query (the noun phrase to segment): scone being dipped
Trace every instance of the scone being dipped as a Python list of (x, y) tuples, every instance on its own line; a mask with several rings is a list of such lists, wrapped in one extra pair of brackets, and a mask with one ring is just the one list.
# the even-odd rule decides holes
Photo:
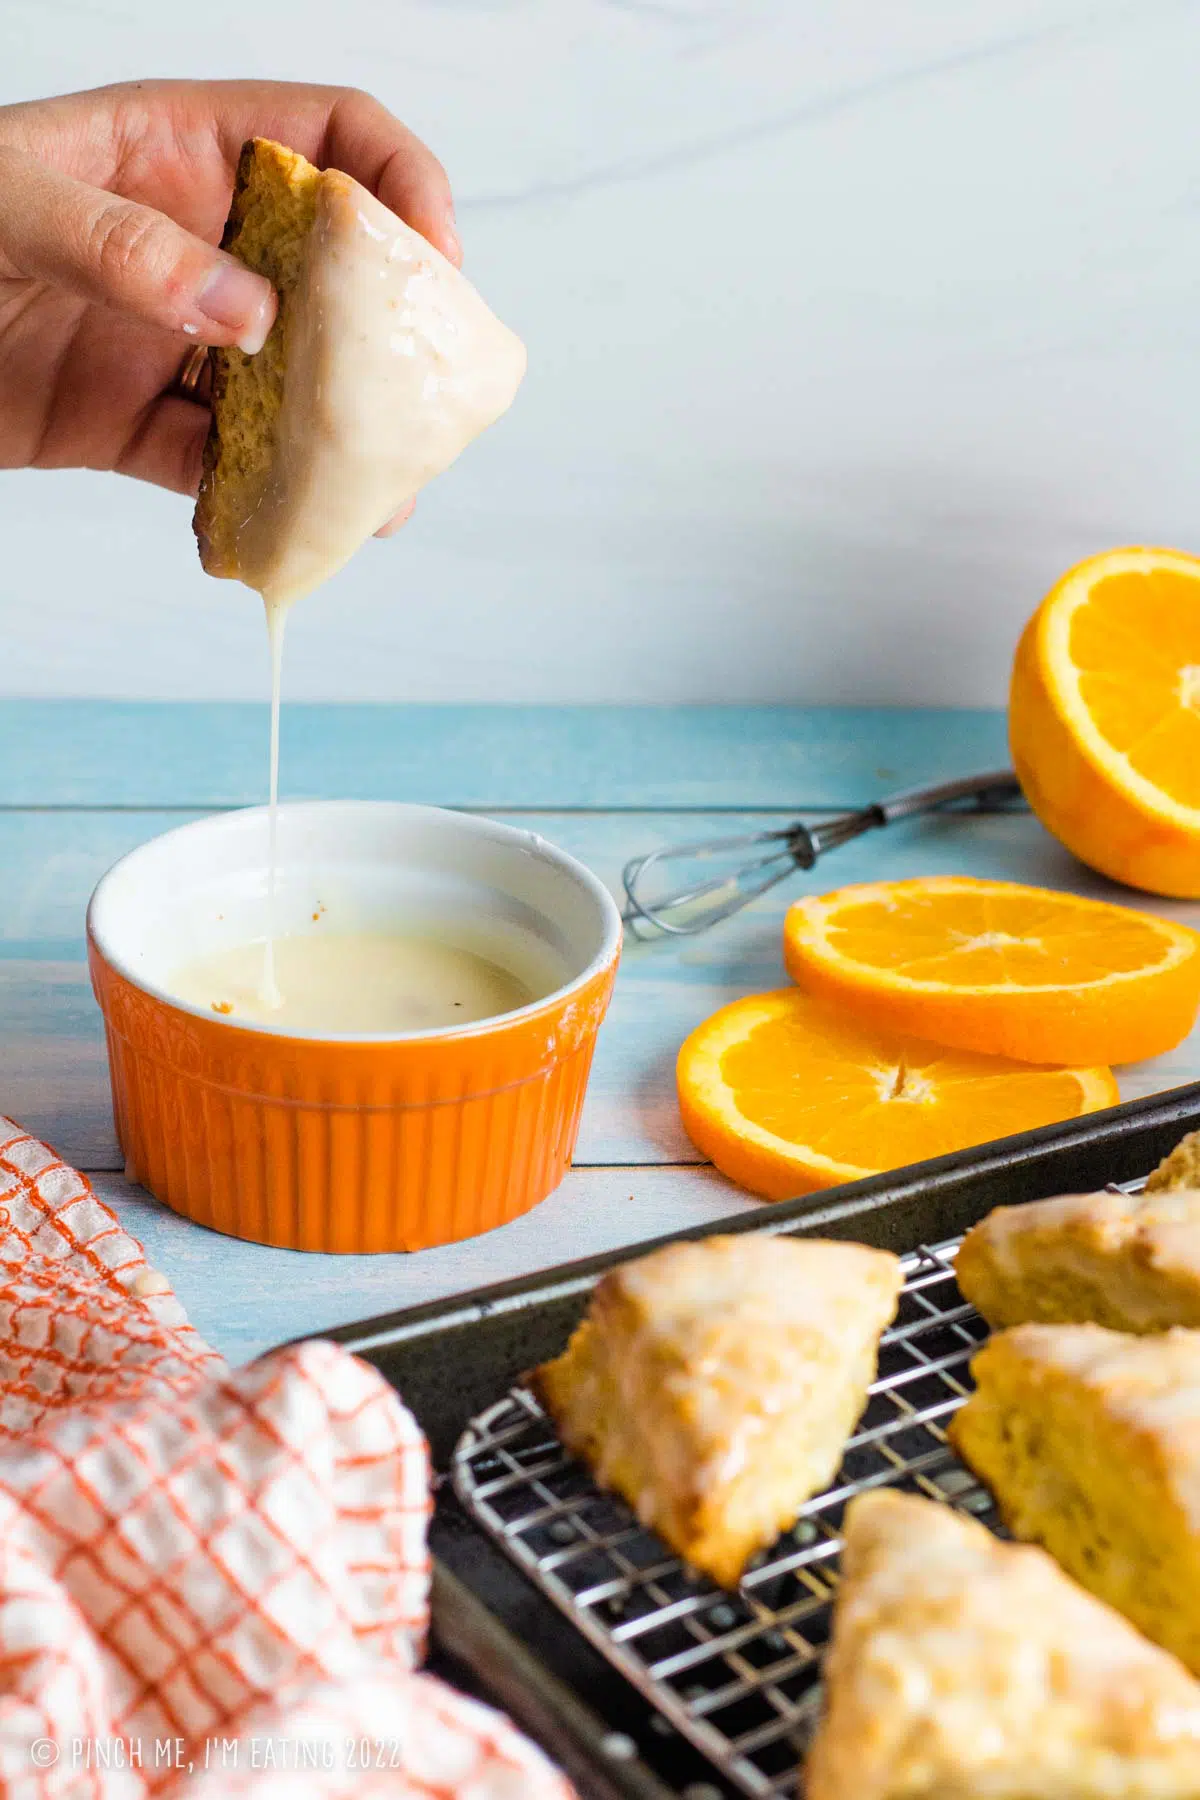
[(993, 1491), (1005, 1523), (1017, 1538), (1040, 1543), (1083, 1585), (1119, 1610), (1146, 1634), (1200, 1674), (1200, 1331), (1178, 1328), (1153, 1336), (1132, 1336), (1091, 1324), (1021, 1324), (992, 1338), (972, 1360), (976, 1390), (948, 1427), (958, 1455)]
[(1181, 1187), (1132, 1196), (1109, 1192), (1064, 1197), (996, 1209), (967, 1234), (956, 1258), (956, 1276), (961, 1293), (996, 1329), (1028, 1321), (1091, 1322), (1132, 1333), (1158, 1332), (1175, 1325), (1200, 1327), (1200, 1192)]
[(494, 317), (469, 282), (433, 247), (346, 173), (318, 169), (281, 145), (255, 138), (242, 151), (223, 247), (274, 284), (281, 304), (266, 346), (254, 357), (233, 348), (214, 351), (213, 417), (194, 523), (205, 570), (241, 580), (276, 602), (289, 603), (331, 575), (396, 511), (509, 407), (525, 370), (521, 341)]
[(856, 1244), (751, 1235), (675, 1244), (611, 1271), (596, 1288), (589, 1311), (561, 1357), (537, 1370), (532, 1382), (567, 1447), (589, 1463), (600, 1483), (616, 1490), (681, 1557), (725, 1587), (735, 1586), (748, 1559), (792, 1523), (802, 1503), (832, 1480), (875, 1373), (879, 1335), (894, 1315), (903, 1276), (896, 1256)]
[(855, 1499), (848, 1508), (832, 1640), (823, 1662), (824, 1709), (805, 1770), (805, 1800), (1149, 1800), (1194, 1800), (1200, 1792), (1200, 1688), (1177, 1660), (1148, 1642), (1119, 1615), (1078, 1587), (1040, 1549), (1003, 1543), (979, 1524), (935, 1502), (880, 1489)]

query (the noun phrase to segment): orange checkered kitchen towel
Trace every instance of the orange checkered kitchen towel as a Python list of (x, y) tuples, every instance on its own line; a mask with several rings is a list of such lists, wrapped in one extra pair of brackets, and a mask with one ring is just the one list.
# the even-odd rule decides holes
[(414, 1420), (375, 1371), (331, 1344), (303, 1344), (233, 1372), (197, 1337), (168, 1286), (82, 1177), (10, 1122), (0, 1119), (0, 1791), (11, 1800), (135, 1800), (147, 1794), (215, 1800), (244, 1793), (272, 1800), (355, 1795), (355, 1800), (570, 1800), (570, 1787), (507, 1721), (417, 1670), (428, 1620), (427, 1450)]

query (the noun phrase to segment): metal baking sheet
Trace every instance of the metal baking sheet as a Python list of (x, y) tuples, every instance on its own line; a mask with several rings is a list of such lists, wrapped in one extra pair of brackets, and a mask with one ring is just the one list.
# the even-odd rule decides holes
[[(546, 1747), (590, 1800), (742, 1800), (746, 1789), (607, 1658), (477, 1521), (443, 1477), (430, 1538), (435, 1560), (434, 1648), (449, 1676), (501, 1705)], [(908, 1254), (958, 1237), (994, 1206), (1138, 1180), (1200, 1121), (1200, 1083), (883, 1176), (674, 1235), (695, 1238), (747, 1230), (849, 1238)], [(414, 1410), (429, 1438), (437, 1469), (447, 1471), (466, 1427), (501, 1405), (528, 1368), (560, 1352), (602, 1273), (671, 1239), (659, 1239), (509, 1283), (326, 1333), (376, 1365)], [(762, 1791), (784, 1793), (795, 1776), (783, 1769), (784, 1787)]]

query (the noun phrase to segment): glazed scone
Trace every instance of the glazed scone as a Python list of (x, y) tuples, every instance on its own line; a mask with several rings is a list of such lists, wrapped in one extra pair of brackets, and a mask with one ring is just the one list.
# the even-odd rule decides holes
[(805, 1800), (1167, 1800), (1194, 1800), (1200, 1792), (1200, 1687), (1176, 1659), (1149, 1643), (1120, 1616), (1075, 1585), (1040, 1549), (1003, 1543), (978, 1523), (934, 1502), (880, 1489), (857, 1498), (849, 1505), (832, 1640), (823, 1662), (824, 1708), (805, 1772)]
[(1151, 1193), (1184, 1189), (1200, 1189), (1200, 1132), (1192, 1132), (1183, 1138), (1147, 1179), (1145, 1191)]
[(966, 1235), (955, 1262), (959, 1290), (994, 1328), (1030, 1321), (1091, 1322), (1133, 1333), (1158, 1332), (1175, 1325), (1200, 1327), (1200, 1192), (1184, 1189), (1128, 1196), (1107, 1191), (996, 1209)]
[(875, 1375), (879, 1335), (894, 1315), (902, 1277), (898, 1258), (855, 1244), (748, 1234), (675, 1244), (610, 1272), (597, 1286), (588, 1312), (562, 1356), (537, 1371), (532, 1383), (569, 1449), (587, 1461), (601, 1484), (616, 1490), (685, 1561), (727, 1587), (735, 1586), (749, 1557), (791, 1524), (804, 1501), (831, 1481)]
[(525, 353), (520, 340), (493, 316), (471, 285), (441, 254), (351, 177), (338, 170), (321, 171), (282, 145), (257, 138), (243, 146), (223, 247), (272, 282), (279, 295), (279, 314), (263, 349), (251, 357), (234, 348), (213, 351), (213, 416), (194, 524), (204, 568), (213, 575), (238, 578), (276, 602), (292, 601), (341, 567), (361, 544), (510, 405), (525, 370)]
[(286, 371), (287, 319), (302, 271), (305, 248), (313, 228), (321, 173), (303, 157), (269, 140), (257, 139), (243, 145), (221, 246), (271, 282), (280, 300), (276, 321), (261, 351), (250, 356), (234, 348), (209, 350), (213, 377), (213, 417), (205, 447), (202, 479), (193, 521), (203, 567), (213, 576), (239, 577), (238, 538), (241, 525), (251, 514), (269, 475)]
[(993, 1337), (972, 1360), (976, 1390), (948, 1428), (954, 1449), (994, 1493), (1005, 1523), (1017, 1538), (1042, 1544), (1070, 1574), (1200, 1674), (1200, 1332), (1179, 1328), (1154, 1336), (1131, 1336), (1089, 1324), (1025, 1324)]

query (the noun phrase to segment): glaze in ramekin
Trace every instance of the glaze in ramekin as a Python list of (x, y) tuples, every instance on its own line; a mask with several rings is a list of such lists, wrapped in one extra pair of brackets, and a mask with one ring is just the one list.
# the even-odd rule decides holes
[(129, 1175), (174, 1210), (221, 1232), (282, 1247), (341, 1252), (412, 1250), (469, 1237), (527, 1212), (558, 1185), (571, 1159), (598, 1030), (611, 995), (622, 938), (618, 909), (600, 881), (573, 858), (527, 831), (461, 813), (388, 802), (285, 803), (279, 810), (276, 930), (368, 928), (437, 917), (451, 934), (455, 915), (552, 959), (562, 979), (543, 999), (468, 1027), (395, 1035), (307, 1035), (236, 1020), (179, 1000), (170, 991), (171, 975), (197, 955), (263, 935), (267, 913), (267, 812), (261, 808), (218, 815), (168, 832), (127, 855), (100, 880), (88, 909), (88, 954), (93, 987), (104, 1017), (116, 1124)]

